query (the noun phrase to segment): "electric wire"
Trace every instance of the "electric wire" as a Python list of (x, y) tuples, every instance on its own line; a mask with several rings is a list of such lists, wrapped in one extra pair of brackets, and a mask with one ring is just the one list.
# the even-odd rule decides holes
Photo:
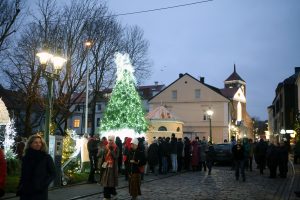
[(109, 17), (113, 17), (122, 16), (138, 14), (150, 12), (160, 11), (165, 10), (172, 9), (176, 8), (189, 6), (197, 4), (205, 3), (213, 1), (214, 0), (202, 0), (204, 1), (200, 1), (189, 3), (183, 4), (172, 6), (158, 8), (146, 10), (131, 12), (118, 14), (106, 16)]

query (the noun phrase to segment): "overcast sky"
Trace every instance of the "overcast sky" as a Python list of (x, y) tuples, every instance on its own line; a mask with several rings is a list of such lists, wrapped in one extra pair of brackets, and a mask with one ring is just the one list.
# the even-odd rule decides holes
[[(267, 120), (267, 107), (272, 104), (277, 84), (294, 73), (294, 67), (300, 66), (300, 0), (215, 0), (210, 2), (195, 4), (190, 6), (132, 15), (118, 16), (118, 20), (124, 25), (137, 25), (144, 30), (144, 37), (150, 42), (149, 57), (153, 63), (153, 76), (144, 84), (152, 84), (156, 81), (168, 85), (178, 78), (178, 73), (188, 73), (197, 78), (204, 75), (206, 83), (219, 88), (224, 88), (224, 81), (233, 71), (234, 62), (238, 73), (247, 83), (247, 111), (253, 117), (258, 117), (262, 120)], [(200, 1), (185, 0), (108, 0), (107, 4), (111, 11), (117, 14), (167, 7), (191, 3)]]

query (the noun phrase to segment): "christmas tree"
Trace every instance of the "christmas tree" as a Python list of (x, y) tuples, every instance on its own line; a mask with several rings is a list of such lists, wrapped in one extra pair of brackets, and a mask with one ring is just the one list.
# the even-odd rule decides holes
[(101, 135), (106, 136), (110, 132), (109, 134), (114, 133), (114, 135), (119, 136), (122, 138), (126, 136), (135, 137), (131, 134), (136, 132), (136, 135), (146, 132), (148, 124), (145, 118), (145, 114), (144, 110), (142, 106), (141, 99), (136, 89), (136, 82), (133, 74), (134, 70), (130, 62), (129, 55), (117, 53), (115, 57), (115, 61), (117, 68), (117, 79), (114, 87), (112, 93), (111, 97), (105, 111), (104, 116), (101, 122)]

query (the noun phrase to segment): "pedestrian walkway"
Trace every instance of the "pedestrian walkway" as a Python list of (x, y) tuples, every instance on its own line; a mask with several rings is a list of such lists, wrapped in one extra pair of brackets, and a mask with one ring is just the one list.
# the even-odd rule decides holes
[[(295, 200), (300, 199), (295, 196), (294, 191), (300, 189), (300, 164), (294, 165), (290, 162), (288, 176), (286, 179), (279, 178), (273, 179), (268, 178), (270, 170), (266, 169), (264, 175), (260, 175), (257, 169), (251, 172), (246, 170), (246, 182), (238, 181), (235, 180), (234, 173), (228, 166), (216, 166), (213, 168), (212, 175), (198, 171), (194, 172), (172, 173), (165, 175), (154, 176), (153, 174), (145, 176), (145, 179), (142, 184), (142, 195), (139, 199), (147, 200), (182, 199), (239, 199), (246, 199)], [(97, 184), (79, 184), (77, 185), (67, 186), (59, 188), (50, 189), (49, 194), (49, 200), (73, 200), (77, 199), (94, 200), (98, 200), (103, 198), (103, 187)], [(119, 181), (119, 186), (117, 189), (118, 195), (118, 199), (129, 199), (128, 190), (128, 183), (124, 180), (124, 176), (120, 176)], [(12, 194), (8, 194), (4, 199), (18, 199)]]

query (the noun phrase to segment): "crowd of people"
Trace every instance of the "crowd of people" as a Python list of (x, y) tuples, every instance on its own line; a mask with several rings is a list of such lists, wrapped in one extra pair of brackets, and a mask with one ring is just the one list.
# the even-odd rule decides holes
[(274, 140), (267, 142), (262, 139), (256, 142), (251, 139), (246, 138), (235, 140), (234, 136), (231, 140), (233, 160), (233, 168), (235, 168), (235, 174), (236, 180), (239, 180), (240, 173), (244, 182), (246, 180), (245, 173), (245, 168), (251, 171), (253, 170), (252, 165), (253, 159), (254, 159), (261, 175), (264, 174), (264, 170), (268, 167), (270, 173), (269, 178), (277, 178), (277, 168), (279, 172), (279, 177), (283, 178), (287, 178), (288, 166), (288, 161), (289, 147), (286, 141), (280, 141), (279, 143)]
[[(198, 136), (192, 141), (187, 137), (177, 139), (173, 133), (170, 137), (163, 137), (153, 138), (153, 141), (149, 146), (144, 137), (138, 138), (132, 138), (128, 137), (122, 142), (119, 137), (114, 138), (113, 136), (99, 138), (99, 136), (95, 135), (89, 138), (87, 145), (91, 165), (88, 183), (100, 183), (104, 188), (104, 199), (114, 199), (116, 194), (116, 187), (118, 184), (118, 175), (122, 173), (129, 186), (129, 193), (135, 200), (141, 193), (140, 186), (145, 174), (152, 173), (157, 176), (158, 174), (175, 173), (185, 170), (202, 171), (208, 171), (208, 175), (211, 174), (214, 158), (214, 148), (211, 142), (208, 142), (204, 136), (201, 141)], [(95, 180), (95, 172), (99, 172), (100, 176), (99, 180)]]
[[(144, 137), (138, 138), (134, 138), (126, 137), (123, 142), (119, 137), (111, 136), (99, 138), (99, 135), (94, 135), (88, 138), (86, 146), (90, 162), (90, 173), (88, 179), (88, 183), (100, 183), (103, 187), (104, 199), (114, 199), (117, 194), (116, 188), (118, 185), (119, 174), (124, 174), (124, 178), (128, 183), (129, 193), (134, 200), (141, 194), (141, 181), (146, 173), (152, 173), (157, 176), (158, 174), (175, 173), (185, 170), (190, 171), (203, 171), (210, 175), (214, 161), (215, 153), (214, 146), (203, 137), (201, 141), (198, 136), (191, 140), (187, 137), (177, 139), (173, 133), (170, 137), (163, 137), (153, 138), (153, 141), (149, 146)], [(288, 159), (289, 147), (287, 143), (283, 141), (279, 143), (272, 140), (269, 143), (261, 139), (255, 142), (251, 139), (245, 138), (236, 140), (233, 136), (230, 142), (231, 146), (232, 160), (232, 169), (235, 169), (235, 177), (237, 181), (242, 176), (242, 181), (246, 181), (245, 170), (253, 171), (252, 162), (255, 161), (259, 170), (260, 174), (263, 174), (267, 166), (270, 172), (270, 178), (276, 178), (278, 169), (280, 178), (286, 178), (288, 170)], [(19, 195), (21, 200), (32, 199), (47, 199), (49, 185), (54, 179), (56, 175), (54, 164), (52, 159), (47, 150), (47, 145), (41, 136), (37, 135), (32, 135), (27, 141), (23, 152), (21, 174), (17, 195)], [(0, 163), (4, 168), (0, 170), (5, 174), (5, 159), (2, 149), (0, 152)], [(4, 192), (5, 175), (1, 175), (4, 179), (0, 179), (0, 196)], [(100, 177), (97, 181), (95, 178), (95, 173), (99, 173)]]

